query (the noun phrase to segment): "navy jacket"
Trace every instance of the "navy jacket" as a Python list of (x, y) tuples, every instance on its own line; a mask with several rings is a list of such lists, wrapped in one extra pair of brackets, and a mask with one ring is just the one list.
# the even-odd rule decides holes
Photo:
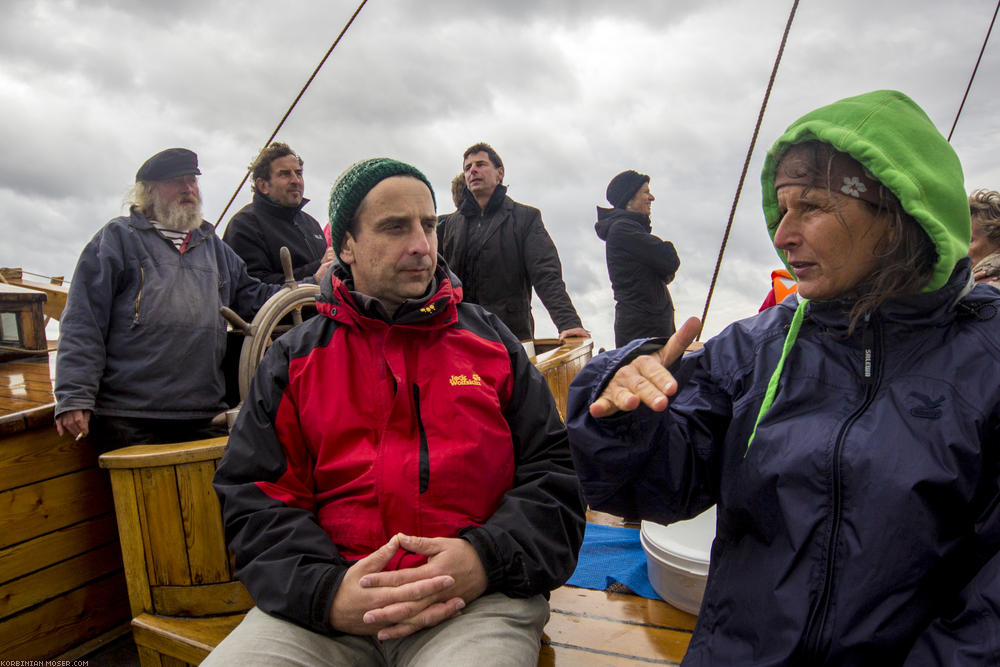
[(161, 235), (145, 217), (134, 210), (129, 217), (119, 217), (106, 224), (83, 249), (75, 271), (60, 326), (55, 385), (56, 415), (75, 409), (92, 410), (98, 415), (169, 419), (196, 419), (214, 416), (227, 407), (223, 402), (225, 386), (222, 363), (226, 347), (227, 326), (219, 307), (226, 305), (248, 320), (280, 286), (263, 284), (247, 274), (243, 261), (215, 235), (213, 227), (205, 222), (193, 232), (183, 254)]
[(849, 337), (843, 302), (810, 303), (799, 335), (786, 360), (774, 404), (760, 422), (751, 447), (747, 444), (794, 311), (794, 299), (733, 325), (682, 361), (676, 374), (681, 389), (663, 414), (645, 408), (595, 421), (586, 409), (640, 341), (594, 359), (570, 387), (568, 424), (575, 463), (591, 508), (668, 523), (690, 517), (717, 502), (718, 521), (706, 594), (684, 665), (996, 665), (1000, 653), (1000, 410), (1000, 293), (982, 285), (969, 290), (969, 264), (966, 258), (943, 289), (889, 303)]

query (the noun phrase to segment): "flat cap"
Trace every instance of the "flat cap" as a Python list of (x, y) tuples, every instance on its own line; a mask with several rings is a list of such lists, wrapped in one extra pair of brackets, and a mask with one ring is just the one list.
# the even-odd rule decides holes
[(162, 151), (149, 158), (139, 169), (136, 174), (136, 182), (145, 181), (160, 181), (190, 174), (200, 175), (197, 155), (192, 151), (182, 148), (170, 148)]

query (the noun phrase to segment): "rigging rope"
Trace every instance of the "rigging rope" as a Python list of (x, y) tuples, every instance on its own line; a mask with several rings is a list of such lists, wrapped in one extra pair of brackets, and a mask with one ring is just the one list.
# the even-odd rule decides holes
[[(362, 0), (352, 15), (297, 95), (264, 145), (261, 150), (269, 146), (309, 86), (358, 15), (368, 0)], [(246, 173), (218, 218), (214, 226), (217, 228), (250, 175), (252, 169), (248, 168)]]
[(974, 67), (960, 105), (955, 117), (953, 124), (947, 138), (950, 143), (954, 131), (962, 111), (984, 53), (994, 24), (996, 20), (998, 12), (1000, 12), (1000, 0), (999, 0), (996, 8), (975, 65)]
[[(785, 28), (763, 100), (735, 194), (731, 210), (706, 300), (702, 318), (702, 330), (703, 328), (720, 269), (722, 260), (731, 230), (740, 195), (749, 166), (764, 114), (790, 30), (797, 8), (800, 0), (794, 0)], [(701, 330), (696, 338), (700, 340)]]

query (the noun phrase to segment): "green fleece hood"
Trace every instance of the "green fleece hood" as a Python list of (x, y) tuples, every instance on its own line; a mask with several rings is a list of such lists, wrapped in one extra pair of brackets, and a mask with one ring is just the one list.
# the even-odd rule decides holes
[[(897, 91), (880, 90), (844, 99), (810, 112), (793, 123), (775, 143), (767, 154), (761, 176), (763, 207), (768, 230), (772, 240), (780, 220), (774, 182), (778, 161), (790, 146), (813, 140), (824, 142), (854, 158), (899, 199), (905, 211), (921, 225), (936, 247), (938, 257), (930, 280), (923, 291), (933, 291), (943, 286), (959, 260), (968, 254), (970, 235), (970, 213), (961, 165), (955, 152), (921, 108), (905, 95)], [(787, 265), (785, 254), (778, 249), (778, 254)]]

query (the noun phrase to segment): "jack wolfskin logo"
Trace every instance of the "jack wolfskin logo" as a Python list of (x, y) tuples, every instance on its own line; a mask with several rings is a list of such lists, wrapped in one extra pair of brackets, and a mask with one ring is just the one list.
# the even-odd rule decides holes
[(477, 374), (473, 374), (471, 379), (464, 375), (452, 375), (449, 382), (451, 386), (481, 386), (482, 382), (481, 377)]
[(910, 396), (921, 401), (922, 405), (910, 409), (910, 413), (916, 417), (930, 419), (939, 419), (942, 415), (942, 411), (939, 407), (945, 402), (945, 397), (940, 397), (936, 400), (918, 392), (911, 392)]
[(434, 304), (432, 303), (428, 305), (419, 309), (421, 313), (428, 314), (434, 313), (436, 309)]

